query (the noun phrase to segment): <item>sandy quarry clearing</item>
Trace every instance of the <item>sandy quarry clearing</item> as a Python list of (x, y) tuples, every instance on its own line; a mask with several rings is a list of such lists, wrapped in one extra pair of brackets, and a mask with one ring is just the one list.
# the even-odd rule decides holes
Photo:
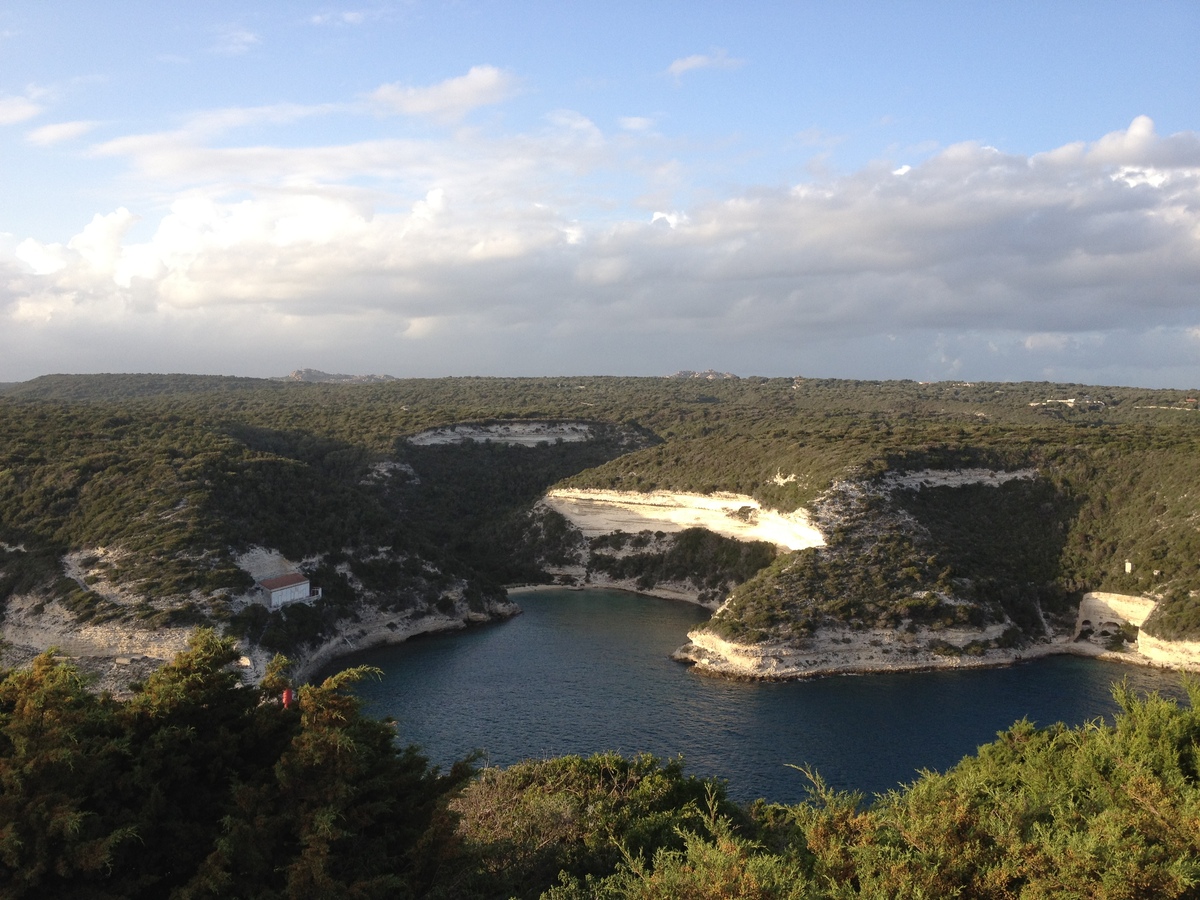
[(547, 505), (567, 518), (588, 537), (619, 531), (634, 533), (644, 530), (672, 533), (693, 527), (702, 527), (721, 535), (743, 541), (767, 541), (787, 551), (825, 545), (820, 531), (810, 523), (807, 510), (801, 509), (785, 514), (763, 509), (758, 501), (748, 496), (728, 493), (716, 493), (709, 495), (656, 491), (645, 493), (598, 490), (559, 489), (549, 492), (544, 500)]
[(246, 552), (235, 557), (235, 564), (257, 581), (267, 578), (296, 573), (301, 569), (297, 564), (285, 558), (279, 551), (259, 546), (255, 546)]
[(483, 425), (479, 424), (460, 424), (432, 429), (419, 433), (408, 438), (409, 443), (420, 446), (459, 444), (469, 441), (531, 446), (558, 441), (569, 442), (581, 442), (591, 439), (593, 435), (591, 426), (582, 423), (520, 422)]
[(885, 488), (959, 487), (967, 485), (980, 484), (998, 486), (1012, 480), (1031, 480), (1037, 476), (1036, 470), (1031, 468), (1011, 471), (1003, 471), (978, 468), (974, 469), (929, 470), (901, 473), (889, 473), (882, 478)]

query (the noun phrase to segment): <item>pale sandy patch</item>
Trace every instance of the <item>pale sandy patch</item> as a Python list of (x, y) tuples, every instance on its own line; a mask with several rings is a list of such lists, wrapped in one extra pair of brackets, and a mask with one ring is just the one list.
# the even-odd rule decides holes
[(591, 426), (583, 423), (517, 422), (492, 424), (459, 424), (431, 429), (409, 437), (407, 442), (420, 446), (459, 444), (467, 442), (487, 442), (526, 446), (534, 446), (545, 443), (553, 443), (560, 440), (566, 443), (588, 441), (593, 435)]
[(1192, 641), (1167, 641), (1142, 633), (1137, 640), (1137, 652), (1147, 660), (1149, 664), (1165, 668), (1170, 668), (1196, 672), (1200, 670), (1200, 642)]
[(163, 626), (145, 629), (130, 621), (108, 622), (80, 622), (56, 600), (49, 600), (39, 595), (14, 595), (9, 600), (3, 628), (4, 639), (14, 647), (29, 648), (38, 653), (50, 647), (57, 647), (62, 654), (71, 657), (149, 657), (162, 661), (169, 660), (186, 648), (192, 628)]
[(889, 473), (882, 478), (886, 488), (958, 487), (979, 484), (998, 486), (1013, 480), (1031, 480), (1037, 476), (1036, 470), (1031, 468), (1009, 471), (1003, 471), (978, 468), (974, 469), (930, 470), (902, 473)]
[(300, 570), (298, 566), (284, 557), (279, 551), (254, 545), (248, 552), (235, 556), (235, 564), (257, 581), (261, 581), (266, 578), (295, 573)]

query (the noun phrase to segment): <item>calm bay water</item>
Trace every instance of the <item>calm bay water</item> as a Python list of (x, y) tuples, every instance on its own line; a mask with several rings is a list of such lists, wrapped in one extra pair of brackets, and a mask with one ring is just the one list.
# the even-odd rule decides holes
[(1023, 716), (1042, 726), (1060, 720), (1074, 725), (1116, 711), (1109, 686), (1125, 677), (1137, 689), (1181, 696), (1177, 674), (1071, 657), (1057, 657), (996, 669), (841, 677), (778, 683), (741, 683), (699, 676), (667, 657), (708, 614), (697, 606), (622, 592), (588, 590), (515, 595), (525, 614), (507, 622), (461, 633), (422, 637), (401, 645), (363, 652), (342, 661), (343, 665), (373, 664), (384, 671), (383, 679), (362, 681), (358, 691), (371, 715), (395, 717), (401, 741), (418, 744), (434, 762), (444, 766), (478, 748), (492, 765), (508, 765), (524, 759), (615, 750), (627, 754), (684, 755), (689, 773), (724, 777), (735, 800), (765, 798), (789, 803), (804, 799), (806, 779), (789, 765), (812, 765), (832, 786), (874, 794), (914, 780), (920, 768), (944, 770)]

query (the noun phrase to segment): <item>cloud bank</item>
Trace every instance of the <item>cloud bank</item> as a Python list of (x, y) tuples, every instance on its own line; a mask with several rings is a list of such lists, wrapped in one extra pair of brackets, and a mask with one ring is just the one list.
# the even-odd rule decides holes
[[(9, 361), (0, 381), (52, 371), (172, 370), (280, 374), (299, 366), (405, 375), (618, 373), (653, 374), (712, 367), (749, 374), (983, 379), (1026, 378), (1195, 386), (1200, 372), (1200, 134), (1161, 136), (1144, 116), (1124, 130), (1025, 157), (966, 142), (909, 165), (883, 161), (848, 174), (786, 186), (751, 186), (669, 212), (607, 195), (603, 175), (618, 170), (653, 195), (669, 166), (647, 163), (637, 130), (608, 135), (579, 113), (556, 112), (540, 130), (502, 136), (464, 128), (440, 138), (369, 140), (309, 147), (241, 146), (227, 137), (247, 115), (221, 110), (176, 131), (111, 140), (92, 151), (121, 159), (168, 204), (102, 210), (62, 243), (15, 236), (0, 257), (0, 356)], [(370, 100), (388, 111), (454, 122), (516, 90), (511, 74), (481, 65), (429, 88), (383, 85)], [(311, 108), (276, 108), (279, 119), (314, 114)]]

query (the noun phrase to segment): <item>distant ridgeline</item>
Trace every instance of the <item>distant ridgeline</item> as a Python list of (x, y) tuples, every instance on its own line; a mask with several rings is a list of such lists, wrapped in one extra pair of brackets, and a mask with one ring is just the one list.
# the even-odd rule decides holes
[[(993, 628), (995, 645), (1015, 646), (1072, 617), (1083, 592), (1098, 590), (1150, 597), (1159, 603), (1143, 630), (1165, 639), (1200, 637), (1200, 416), (1192, 393), (1043, 383), (983, 384), (700, 377), (378, 380), (343, 383), (300, 371), (290, 381), (175, 375), (48, 376), (0, 389), (0, 599), (10, 607), (5, 626), (59, 610), (79, 623), (150, 628), (211, 623), (262, 648), (299, 652), (323, 643), (366, 614), (390, 616), (388, 628), (430, 616), (470, 622), (500, 614), (505, 584), (547, 581), (575, 564), (586, 577), (619, 570), (643, 587), (670, 580), (731, 597), (708, 627), (713, 634), (743, 643), (795, 639), (834, 623), (857, 629)], [(827, 546), (781, 552), (696, 533), (628, 535), (590, 542), (538, 501), (553, 487), (744, 494), (769, 511), (809, 510)], [(252, 600), (255, 577), (238, 560), (264, 547), (299, 566), (322, 596), (275, 610)], [(948, 477), (963, 470), (992, 474), (973, 479)]]

